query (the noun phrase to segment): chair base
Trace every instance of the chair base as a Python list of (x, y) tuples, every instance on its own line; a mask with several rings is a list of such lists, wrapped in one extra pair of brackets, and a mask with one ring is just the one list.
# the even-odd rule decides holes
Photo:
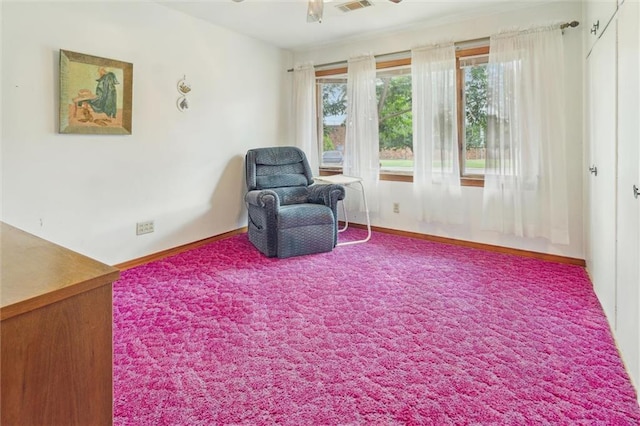
[(306, 203), (282, 206), (278, 213), (275, 227), (277, 231), (271, 233), (267, 231), (267, 226), (259, 227), (249, 216), (249, 239), (258, 250), (269, 257), (285, 258), (332, 251), (337, 241), (336, 224), (332, 210), (324, 205)]
[(322, 224), (318, 225), (311, 225), (300, 227), (283, 229), (278, 231), (279, 244), (277, 250), (277, 257), (282, 258), (326, 252), (330, 252), (334, 247), (334, 241), (333, 236), (334, 228), (334, 224)]

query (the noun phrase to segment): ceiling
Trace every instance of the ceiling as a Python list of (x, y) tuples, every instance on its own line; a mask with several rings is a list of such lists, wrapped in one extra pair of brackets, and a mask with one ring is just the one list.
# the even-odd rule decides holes
[(239, 2), (228, 0), (157, 0), (163, 5), (209, 22), (264, 41), (285, 49), (298, 50), (342, 40), (357, 38), (378, 33), (405, 30), (422, 23), (428, 22), (434, 24), (464, 19), (508, 9), (520, 8), (542, 3), (549, 3), (551, 0), (498, 0), (476, 1), (444, 0), (405, 0), (397, 4), (387, 0), (369, 0), (373, 6), (344, 13), (335, 6), (354, 1), (352, 0), (325, 0), (323, 19), (322, 23), (306, 23), (307, 0), (246, 0)]

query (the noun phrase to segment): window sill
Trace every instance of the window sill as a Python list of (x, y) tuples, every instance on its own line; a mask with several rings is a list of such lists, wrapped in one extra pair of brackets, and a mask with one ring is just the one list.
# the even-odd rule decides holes
[(321, 167), (319, 171), (319, 175), (322, 176), (328, 176), (332, 175), (341, 174), (342, 172), (342, 168), (338, 167)]
[(484, 187), (484, 178), (476, 178), (462, 177), (461, 180), (461, 186), (480, 187)]
[(392, 172), (386, 172), (382, 171), (384, 172), (380, 172), (379, 178), (384, 181), (405, 182), (413, 183), (413, 175), (409, 172), (402, 173), (396, 172), (390, 173)]

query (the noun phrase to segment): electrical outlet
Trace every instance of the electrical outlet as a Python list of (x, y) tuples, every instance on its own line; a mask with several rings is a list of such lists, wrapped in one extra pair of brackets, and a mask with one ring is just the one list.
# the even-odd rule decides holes
[(152, 219), (151, 221), (139, 222), (136, 225), (136, 235), (140, 235), (154, 232), (154, 222)]
[(395, 202), (397, 203), (393, 203), (393, 212), (395, 213), (399, 213), (400, 209), (399, 203)]

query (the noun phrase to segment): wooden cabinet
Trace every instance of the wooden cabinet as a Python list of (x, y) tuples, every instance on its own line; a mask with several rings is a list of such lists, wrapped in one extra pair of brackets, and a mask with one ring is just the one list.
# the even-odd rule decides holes
[(112, 425), (112, 283), (120, 276), (117, 270), (0, 222), (1, 260), (0, 354), (1, 358), (0, 399), (0, 423), (4, 425)]

